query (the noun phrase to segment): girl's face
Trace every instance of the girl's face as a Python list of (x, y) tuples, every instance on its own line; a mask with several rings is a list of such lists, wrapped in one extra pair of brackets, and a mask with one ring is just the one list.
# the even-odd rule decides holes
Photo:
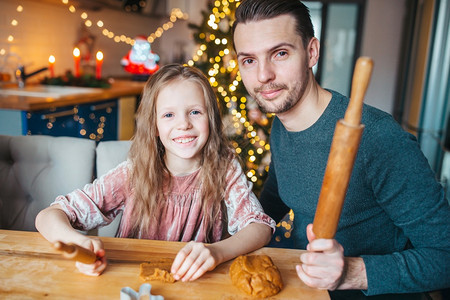
[(206, 143), (209, 136), (209, 121), (203, 92), (200, 86), (196, 83), (186, 80), (176, 80), (162, 88), (156, 102), (156, 110), (158, 135), (165, 148), (165, 159), (166, 165), (173, 175), (177, 175), (185, 173), (190, 173), (198, 168), (202, 150)]

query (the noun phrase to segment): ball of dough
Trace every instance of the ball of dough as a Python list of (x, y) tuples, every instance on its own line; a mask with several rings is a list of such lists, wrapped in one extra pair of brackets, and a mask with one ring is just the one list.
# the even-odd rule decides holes
[(270, 257), (266, 255), (251, 255), (249, 256), (238, 256), (233, 262), (230, 267), (230, 276), (233, 284), (241, 290), (250, 295), (262, 298), (272, 296), (280, 292), (283, 286), (281, 275), (277, 267), (273, 263)]

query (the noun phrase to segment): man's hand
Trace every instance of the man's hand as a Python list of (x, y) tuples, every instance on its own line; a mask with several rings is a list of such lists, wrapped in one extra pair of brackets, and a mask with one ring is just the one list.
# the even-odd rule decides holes
[(301, 255), (300, 260), (302, 264), (296, 266), (297, 273), (300, 279), (307, 285), (314, 288), (332, 290), (338, 289), (345, 275), (346, 264), (344, 257), (344, 249), (335, 239), (316, 239), (316, 238), (312, 230), (312, 224), (307, 225), (307, 236), (310, 243), (308, 244), (307, 248), (308, 252)]

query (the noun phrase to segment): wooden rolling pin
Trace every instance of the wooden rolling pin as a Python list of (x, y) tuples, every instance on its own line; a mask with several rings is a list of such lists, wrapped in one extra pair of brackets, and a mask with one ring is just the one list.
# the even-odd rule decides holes
[(341, 213), (351, 174), (363, 131), (364, 125), (360, 124), (361, 120), (363, 103), (364, 98), (371, 76), (373, 65), (372, 59), (367, 57), (359, 57), (356, 63), (352, 81), (352, 87), (350, 100), (344, 118), (337, 122), (330, 151), (320, 194), (313, 224), (313, 231), (317, 238), (323, 238), (330, 239), (334, 238)]
[(63, 252), (62, 255), (66, 258), (78, 261), (82, 263), (89, 264), (90, 264), (94, 263), (97, 259), (97, 258), (94, 252), (85, 248), (79, 246), (75, 244), (67, 244), (58, 241), (53, 244), (54, 248), (58, 250)]

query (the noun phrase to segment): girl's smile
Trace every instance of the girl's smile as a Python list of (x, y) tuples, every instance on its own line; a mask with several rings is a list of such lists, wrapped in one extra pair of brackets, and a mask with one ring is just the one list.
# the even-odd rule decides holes
[(197, 138), (193, 137), (181, 137), (173, 139), (176, 143), (185, 144), (189, 143), (195, 140)]

